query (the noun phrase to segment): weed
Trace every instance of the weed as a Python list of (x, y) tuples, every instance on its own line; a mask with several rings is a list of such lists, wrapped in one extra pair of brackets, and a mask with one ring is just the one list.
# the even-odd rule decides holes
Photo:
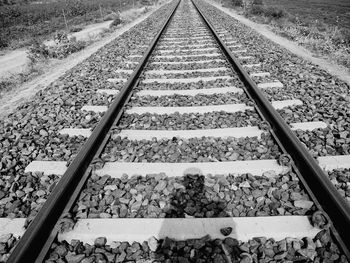
[(336, 28), (335, 32), (332, 35), (332, 40), (335, 45), (341, 45), (350, 46), (350, 30), (345, 28), (341, 28), (341, 29)]
[(252, 5), (245, 9), (245, 15), (249, 16), (251, 15), (255, 15), (264, 16), (268, 18), (277, 19), (279, 19), (286, 16), (287, 14), (284, 10), (274, 7), (271, 6), (267, 7), (261, 4), (252, 4)]
[(232, 5), (235, 6), (242, 6), (243, 4), (243, 0), (232, 0)]
[(278, 19), (283, 17), (286, 16), (286, 12), (284, 10), (276, 8), (277, 7), (269, 7), (264, 9), (264, 15), (268, 17), (271, 17), (275, 19)]
[(312, 21), (308, 19), (302, 19), (289, 13), (284, 10), (272, 5), (267, 6), (259, 0), (243, 0), (244, 15), (260, 23), (266, 23), (271, 25), (273, 31), (285, 37), (294, 41), (308, 49), (318, 56), (325, 56), (350, 69), (350, 30), (346, 28), (339, 28), (339, 23), (338, 18), (335, 25), (330, 25), (318, 20)]
[(31, 64), (34, 64), (41, 60), (44, 60), (50, 58), (56, 58), (61, 59), (84, 48), (88, 44), (84, 41), (77, 41), (75, 37), (68, 38), (68, 35), (64, 32), (57, 32), (54, 38), (55, 45), (51, 46), (47, 46), (44, 44), (34, 40), (33, 44), (29, 48), (28, 56), (30, 60)]
[(111, 12), (113, 13), (111, 13), (107, 15), (103, 18), (103, 21), (107, 21), (114, 20), (120, 18), (120, 17), (119, 13)]
[(5, 34), (1, 34), (0, 37), (0, 48), (4, 48), (8, 46), (10, 41), (10, 40)]
[(61, 59), (66, 57), (71, 54), (79, 51), (85, 47), (87, 42), (83, 41), (79, 41), (72, 37), (72, 38), (69, 39), (67, 38), (61, 41), (56, 45), (51, 47), (49, 47), (49, 57)]
[(42, 60), (48, 59), (50, 55), (50, 53), (48, 47), (39, 41), (38, 40), (34, 40), (28, 49), (28, 57), (30, 61), (30, 64), (33, 65), (37, 63)]
[(115, 17), (113, 21), (110, 25), (110, 27), (115, 27), (122, 23), (122, 21), (119, 15), (116, 17)]
[(0, 99), (2, 96), (2, 94), (7, 92), (11, 90), (15, 86), (15, 82), (10, 80), (9, 78), (5, 79), (0, 80)]
[(144, 5), (148, 6), (152, 5), (152, 1), (150, 0), (141, 0), (141, 4)]
[(102, 38), (107, 35), (112, 33), (114, 31), (112, 29), (108, 28), (103, 28), (101, 33), (100, 34), (101, 39)]
[(69, 31), (70, 32), (72, 33), (82, 31), (83, 29), (83, 27), (79, 26), (74, 26), (70, 28)]

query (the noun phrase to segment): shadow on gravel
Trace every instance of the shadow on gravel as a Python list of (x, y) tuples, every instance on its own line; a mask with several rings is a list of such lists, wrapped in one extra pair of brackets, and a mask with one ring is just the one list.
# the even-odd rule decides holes
[(170, 199), (170, 207), (165, 211), (166, 215), (166, 218), (185, 218), (194, 217), (198, 218), (209, 217), (224, 217), (228, 216), (225, 211), (226, 207), (226, 202), (217, 201), (217, 202), (210, 200), (206, 197), (204, 187), (205, 177), (198, 172), (197, 174), (188, 174), (184, 176), (183, 184), (184, 188), (177, 189)]
[[(213, 262), (218, 263), (235, 262), (239, 262), (239, 256), (242, 252), (238, 246), (238, 242), (231, 238), (225, 238), (224, 234), (221, 239), (212, 239), (208, 234), (199, 239), (192, 239), (193, 228), (185, 222), (181, 225), (181, 231), (175, 232), (179, 227), (174, 228), (174, 222), (165, 221), (160, 231), (159, 237), (166, 237), (159, 241), (157, 249), (153, 255), (156, 262)], [(176, 189), (171, 198), (170, 204), (166, 212), (166, 218), (200, 218), (227, 217), (225, 210), (226, 206), (225, 202), (208, 200), (205, 194), (205, 177), (201, 175), (199, 170), (190, 174), (185, 175), (182, 188)], [(172, 240), (166, 236), (176, 237)], [(177, 241), (176, 239), (187, 240), (185, 241)]]

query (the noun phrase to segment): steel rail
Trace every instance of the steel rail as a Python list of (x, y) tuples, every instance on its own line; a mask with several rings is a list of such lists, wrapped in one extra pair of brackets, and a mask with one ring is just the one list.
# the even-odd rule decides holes
[(64, 174), (34, 219), (29, 226), (11, 254), (7, 262), (16, 263), (21, 263), (36, 262), (42, 248), (52, 232), (62, 214), (67, 203), (79, 184), (95, 155), (99, 150), (101, 144), (115, 123), (117, 123), (123, 114), (124, 107), (131, 97), (133, 88), (137, 85), (141, 74), (160, 38), (174, 14), (181, 0), (179, 0), (175, 5), (166, 19), (160, 30), (152, 41), (149, 47), (137, 67), (133, 72), (120, 92), (92, 133)]
[(291, 157), (300, 174), (302, 181), (306, 182), (307, 186), (312, 192), (312, 194), (316, 197), (318, 202), (329, 217), (337, 232), (335, 237), (340, 236), (339, 243), (347, 256), (349, 257), (350, 241), (350, 206), (340, 194), (313, 157), (308, 152), (290, 128), (260, 90), (236, 58), (234, 57), (229, 49), (221, 39), (213, 26), (195, 2), (191, 0), (197, 10), (206, 24), (219, 45), (224, 54), (245, 85), (245, 90), (249, 97), (253, 99), (258, 108), (270, 125), (278, 139)]

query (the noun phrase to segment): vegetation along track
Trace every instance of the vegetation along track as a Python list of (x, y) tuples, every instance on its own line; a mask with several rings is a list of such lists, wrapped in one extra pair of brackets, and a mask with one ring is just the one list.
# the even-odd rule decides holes
[[(318, 156), (316, 162), (299, 140), (329, 127), (323, 121), (310, 121), (293, 113), (294, 107), (303, 107), (304, 102), (287, 93), (279, 97), (273, 91), (284, 89), (283, 84), (256, 62), (253, 54), (229, 34), (225, 24), (212, 18), (213, 10), (204, 2), (183, 0), (173, 2), (163, 9), (163, 25), (152, 25), (159, 33), (145, 32), (141, 52), (129, 53), (123, 57), (123, 67), (112, 71), (100, 69), (105, 78), (104, 85), (96, 91), (97, 96), (87, 101), (82, 93), (81, 100), (91, 104), (81, 105), (80, 111), (87, 113), (71, 115), (70, 128), (61, 123), (58, 133), (64, 135), (57, 144), (68, 143), (61, 156), (55, 151), (47, 151), (51, 158), (46, 158), (44, 153), (26, 166), (25, 173), (42, 176), (37, 180), (57, 184), (23, 235), (24, 218), (2, 219), (7, 236), (2, 237), (1, 243), (3, 252), (16, 244), (9, 258), (8, 262), (32, 262), (36, 261), (57, 262), (286, 262), (347, 262), (350, 229), (348, 200), (341, 196), (323, 171), (334, 171), (336, 178), (346, 179), (349, 159), (348, 155)], [(74, 159), (67, 152), (78, 152)], [(288, 124), (276, 112), (281, 111)], [(72, 100), (63, 103), (74, 105)], [(29, 182), (30, 187), (34, 187), (35, 182)], [(46, 136), (44, 129), (39, 134)]]

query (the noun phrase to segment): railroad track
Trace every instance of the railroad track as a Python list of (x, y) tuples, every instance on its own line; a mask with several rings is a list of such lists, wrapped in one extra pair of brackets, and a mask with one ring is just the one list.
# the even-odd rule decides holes
[(320, 257), (345, 262), (350, 242), (347, 231), (350, 227), (349, 205), (327, 178), (323, 170), (346, 169), (349, 157), (345, 155), (320, 157), (315, 161), (294, 134), (324, 128), (328, 125), (323, 122), (294, 122), (286, 124), (276, 111), (304, 104), (301, 100), (291, 98), (268, 101), (260, 90), (284, 89), (283, 84), (268, 72), (261, 70), (261, 66), (244, 46), (240, 45), (238, 39), (230, 37), (225, 28), (211, 22), (204, 11), (203, 2), (183, 0), (176, 5), (159, 32), (142, 56), (136, 53), (128, 56), (124, 68), (118, 69), (107, 78), (109, 89), (99, 88), (95, 93), (104, 96), (115, 96), (111, 104), (83, 105), (81, 111), (105, 114), (95, 127), (69, 127), (59, 130), (67, 137), (88, 138), (84, 146), (67, 168), (67, 161), (33, 161), (26, 167), (26, 172), (41, 172), (45, 175), (60, 175), (61, 179), (42, 208), (23, 234), (24, 219), (5, 220), (9, 227), (8, 232), (23, 235), (9, 258), (8, 262), (30, 262), (47, 260), (51, 262), (133, 262), (195, 262), (258, 262), (258, 257), (280, 262), (291, 261), (313, 261)]

